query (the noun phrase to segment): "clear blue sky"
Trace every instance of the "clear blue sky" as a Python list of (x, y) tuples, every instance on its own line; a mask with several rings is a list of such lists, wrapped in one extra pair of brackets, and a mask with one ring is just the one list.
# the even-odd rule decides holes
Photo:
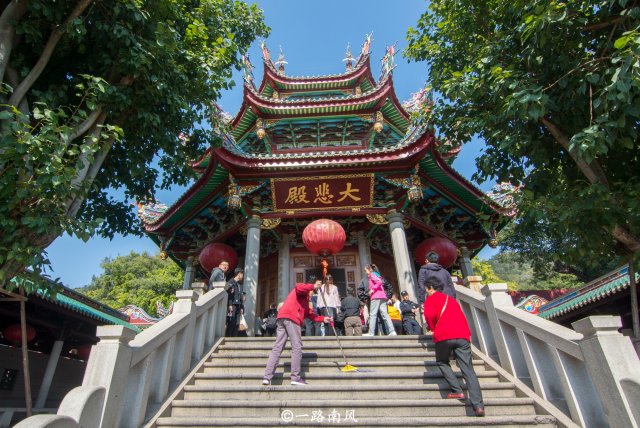
[[(333, 0), (311, 1), (289, 0), (264, 0), (256, 2), (264, 11), (266, 22), (272, 30), (267, 42), (272, 58), (276, 58), (281, 45), (288, 64), (285, 72), (290, 75), (315, 75), (339, 73), (343, 71), (347, 43), (351, 43), (352, 53), (357, 56), (365, 36), (373, 30), (373, 41), (371, 49), (371, 60), (375, 79), (379, 77), (380, 61), (385, 51), (385, 46), (398, 42), (396, 60), (397, 67), (394, 71), (394, 85), (399, 99), (404, 100), (424, 86), (428, 73), (425, 63), (409, 63), (402, 57), (402, 51), (406, 46), (406, 31), (410, 26), (414, 26), (426, 8), (426, 2), (422, 0), (405, 0), (392, 2), (379, 0)], [(150, 239), (118, 236), (111, 241), (95, 237), (86, 243), (68, 236), (63, 236), (55, 241), (47, 251), (52, 264), (51, 276), (60, 278), (64, 284), (74, 288), (87, 285), (93, 276), (102, 273), (100, 263), (104, 258), (127, 254), (131, 251), (157, 253), (158, 249)], [(453, 166), (468, 180), (475, 170), (475, 159), (482, 148), (482, 143), (476, 141), (464, 146)], [(242, 98), (241, 75), (235, 72), (234, 77), (236, 85), (232, 90), (224, 92), (218, 103), (225, 110), (233, 115), (238, 111)], [(252, 46), (249, 53), (254, 67), (254, 75), (258, 83), (262, 77), (262, 60), (258, 40)], [(183, 189), (172, 189), (172, 191), (158, 191), (157, 200), (170, 205), (181, 195)], [(487, 247), (479, 256), (489, 257), (496, 252)], [(489, 190), (491, 183), (485, 183), (480, 189)]]

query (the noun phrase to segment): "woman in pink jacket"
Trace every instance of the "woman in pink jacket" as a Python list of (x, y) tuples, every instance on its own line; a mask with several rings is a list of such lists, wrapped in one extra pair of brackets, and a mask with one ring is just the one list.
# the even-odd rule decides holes
[(389, 336), (397, 336), (387, 309), (387, 300), (378, 267), (374, 264), (365, 265), (365, 272), (369, 279), (370, 309), (369, 332), (362, 336), (375, 336), (375, 332), (377, 323), (377, 316), (380, 314), (386, 326)]

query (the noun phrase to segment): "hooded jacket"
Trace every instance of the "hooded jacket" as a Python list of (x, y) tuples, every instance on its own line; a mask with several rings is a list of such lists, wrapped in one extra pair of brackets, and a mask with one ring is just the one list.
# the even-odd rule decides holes
[(456, 294), (453, 282), (450, 273), (440, 265), (436, 263), (427, 263), (420, 268), (418, 279), (418, 303), (421, 304), (425, 302), (426, 292), (425, 284), (428, 278), (435, 277), (443, 284), (443, 293), (456, 299)]

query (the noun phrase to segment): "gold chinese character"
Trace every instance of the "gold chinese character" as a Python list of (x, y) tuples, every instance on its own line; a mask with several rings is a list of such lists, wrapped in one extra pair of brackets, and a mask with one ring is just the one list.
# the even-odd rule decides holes
[(306, 186), (302, 186), (298, 187), (290, 187), (289, 189), (288, 196), (284, 203), (294, 204), (295, 203), (310, 203), (306, 198), (307, 197), (306, 192)]
[(339, 200), (338, 198), (338, 202), (342, 202), (344, 200), (348, 197), (349, 197), (355, 201), (359, 201), (362, 199), (359, 197), (354, 195), (353, 193), (359, 193), (359, 189), (352, 189), (351, 187), (351, 183), (347, 181), (346, 190), (338, 193), (343, 196)]
[(324, 182), (315, 188), (316, 193), (316, 197), (313, 202), (319, 202), (325, 204), (331, 204), (332, 200), (335, 196), (330, 193), (329, 185)]

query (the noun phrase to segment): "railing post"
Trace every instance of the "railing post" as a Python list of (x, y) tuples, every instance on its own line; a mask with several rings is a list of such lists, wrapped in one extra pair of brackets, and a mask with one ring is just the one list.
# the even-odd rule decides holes
[[(197, 296), (201, 296), (205, 294), (207, 290), (207, 284), (203, 282), (196, 282), (192, 283), (191, 288), (199, 295)], [(216, 284), (218, 283), (213, 283)]]
[(517, 376), (513, 362), (509, 351), (509, 347), (496, 311), (496, 307), (513, 307), (513, 303), (510, 296), (506, 292), (508, 288), (507, 284), (501, 283), (489, 284), (481, 289), (482, 294), (486, 297), (484, 302), (488, 319), (498, 355), (500, 365), (511, 374)]
[(128, 344), (135, 336), (135, 332), (121, 325), (110, 325), (108, 326), (98, 326), (96, 335), (100, 338), (100, 342), (94, 346), (90, 355), (83, 381), (83, 386), (102, 386), (106, 390), (101, 427), (114, 427), (118, 425), (124, 395), (129, 375), (132, 354), (132, 350)]
[(621, 321), (619, 317), (609, 316), (591, 316), (571, 324), (577, 332), (583, 334), (584, 338), (579, 342), (587, 369), (597, 390), (611, 427), (640, 427), (640, 415), (638, 411), (638, 392), (640, 388), (640, 373), (637, 355), (629, 338), (620, 334), (618, 330), (621, 326)]
[(188, 325), (181, 331), (177, 333), (175, 352), (173, 357), (174, 361), (172, 369), (172, 379), (181, 380), (190, 368), (193, 343), (196, 320), (196, 309), (195, 302), (198, 297), (197, 293), (192, 290), (176, 290), (177, 301), (174, 306), (174, 314), (184, 313), (190, 315)]

